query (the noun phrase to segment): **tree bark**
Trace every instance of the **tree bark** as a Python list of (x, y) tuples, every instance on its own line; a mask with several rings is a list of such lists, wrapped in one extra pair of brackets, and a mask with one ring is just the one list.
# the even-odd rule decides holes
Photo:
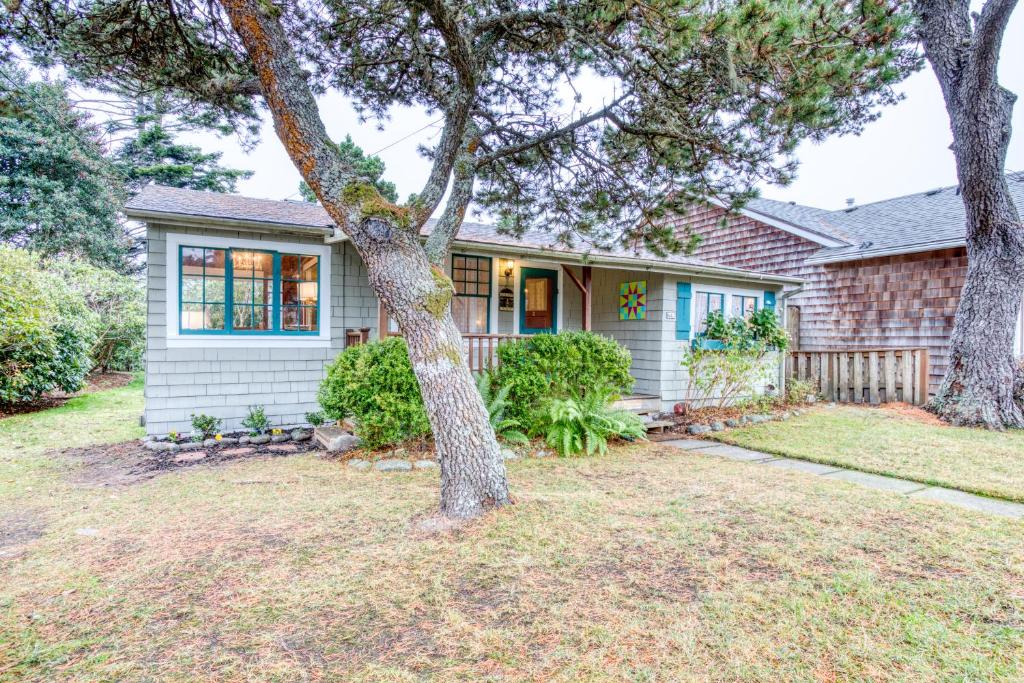
[[(435, 167), (416, 205), (401, 208), (384, 200), (372, 185), (361, 182), (344, 162), (328, 136), (309, 85), (278, 18), (279, 10), (264, 0), (220, 0), (254, 67), (278, 136), (295, 165), (337, 225), (349, 237), (367, 267), (370, 284), (403, 333), (434, 436), (441, 472), (441, 512), (449, 517), (470, 518), (489, 508), (509, 503), (506, 473), (489, 417), (462, 353), (461, 336), (450, 313), (454, 287), (439, 265), (464, 214), (465, 205), (445, 207), (448, 240), (441, 246), (434, 241), (435, 264), (430, 262), (417, 230), (436, 207), (444, 190), (436, 186), (449, 178), (457, 156), (474, 153), (475, 141), (464, 138), (469, 102), (466, 97), (453, 97), (443, 138), (451, 148), (435, 156)], [(462, 177), (452, 201), (468, 203), (473, 181)], [(432, 12), (444, 12), (443, 4), (431, 4)], [(453, 31), (454, 22), (444, 24)]]
[(1024, 384), (1024, 374), (1013, 356), (1014, 327), (1024, 290), (1024, 229), (1009, 194), (1005, 176), (1005, 158), (1011, 135), (1011, 119), (1015, 96), (997, 83), (996, 71), (1003, 32), (1017, 0), (988, 0), (972, 26), (967, 0), (916, 0), (914, 8), (926, 54), (941, 87), (950, 121), (959, 185), (966, 212), (966, 242), (968, 269), (950, 340), (949, 369), (931, 406), (940, 416), (954, 424), (1000, 429), (1024, 426), (1020, 389)]

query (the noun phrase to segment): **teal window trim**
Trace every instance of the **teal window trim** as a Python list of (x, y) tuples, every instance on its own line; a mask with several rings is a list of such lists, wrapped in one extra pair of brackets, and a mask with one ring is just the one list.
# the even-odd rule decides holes
[[(297, 255), (317, 258), (317, 302), (316, 307), (317, 329), (308, 331), (282, 329), (281, 308), (281, 293), (282, 289), (281, 270), (281, 252), (255, 248), (243, 248), (208, 247), (197, 244), (180, 244), (178, 248), (178, 331), (179, 335), (198, 336), (246, 336), (263, 337), (270, 336), (303, 337), (321, 336), (320, 324), (322, 319), (323, 292), (322, 275), (322, 259), (320, 254), (297, 254), (290, 252), (286, 255)], [(224, 299), (225, 316), (224, 329), (201, 330), (185, 329), (182, 324), (185, 302), (183, 298), (183, 254), (185, 249), (200, 249), (225, 252)], [(245, 252), (268, 253), (273, 255), (272, 303), (271, 308), (272, 323), (269, 330), (237, 330), (233, 329), (234, 293), (234, 277), (232, 252)], [(205, 315), (206, 266), (204, 261), (203, 276), (204, 288), (202, 307)]]
[[(450, 261), (450, 274), (456, 290), (455, 297), (478, 298), (486, 299), (486, 334), (490, 333), (492, 328), (491, 313), (491, 292), (494, 280), (494, 263), (491, 257), (452, 253)], [(467, 294), (458, 292), (458, 282), (455, 277), (455, 269), (456, 257), (474, 261), (473, 274), (480, 272), (479, 263), (487, 262), (488, 278), (486, 285), (486, 294)], [(479, 280), (475, 280), (479, 293)], [(467, 281), (463, 279), (463, 286)], [(469, 269), (460, 269), (465, 271)]]

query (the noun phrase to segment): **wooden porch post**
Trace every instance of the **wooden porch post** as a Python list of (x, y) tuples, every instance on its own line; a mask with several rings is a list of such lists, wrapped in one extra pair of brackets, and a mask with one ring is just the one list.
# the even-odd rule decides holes
[(582, 266), (582, 273), (583, 281), (581, 282), (567, 265), (562, 264), (562, 269), (574, 284), (580, 291), (583, 310), (582, 330), (587, 331), (591, 331), (592, 315), (592, 271), (590, 266)]

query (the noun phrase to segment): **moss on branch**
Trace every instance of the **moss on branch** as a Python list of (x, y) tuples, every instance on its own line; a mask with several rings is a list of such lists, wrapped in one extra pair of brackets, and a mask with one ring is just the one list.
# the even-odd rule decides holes
[(396, 205), (383, 197), (373, 184), (362, 182), (354, 182), (346, 185), (342, 192), (342, 199), (346, 204), (357, 208), (361, 219), (376, 218), (384, 220), (406, 230), (410, 225), (410, 213), (408, 208)]

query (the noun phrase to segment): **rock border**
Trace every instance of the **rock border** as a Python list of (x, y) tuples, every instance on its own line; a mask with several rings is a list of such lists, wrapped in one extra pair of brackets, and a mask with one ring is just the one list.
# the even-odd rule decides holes
[(801, 415), (805, 412), (799, 408), (780, 413), (768, 414), (756, 414), (744, 415), (739, 418), (732, 418), (721, 421), (716, 421), (709, 424), (691, 424), (686, 427), (685, 433), (692, 436), (701, 436), (713, 432), (718, 432), (749, 425), (763, 424), (772, 421), (782, 421)]

